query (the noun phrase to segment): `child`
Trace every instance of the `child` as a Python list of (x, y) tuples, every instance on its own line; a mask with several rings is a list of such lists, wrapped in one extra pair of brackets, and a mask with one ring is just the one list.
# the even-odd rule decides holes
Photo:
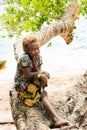
[(41, 70), (42, 60), (41, 56), (40, 55), (39, 41), (37, 37), (33, 35), (28, 35), (30, 36), (26, 36), (23, 40), (23, 47), (24, 53), (20, 59), (17, 65), (17, 70), (14, 81), (15, 81), (15, 88), (19, 95), (19, 96), (27, 106), (31, 107), (35, 105), (34, 104), (40, 100), (41, 100), (43, 104), (51, 115), (52, 115), (54, 122), (54, 126), (57, 127), (61, 126), (62, 125), (68, 125), (69, 122), (68, 121), (63, 119), (58, 116), (52, 107), (48, 99), (47, 93), (45, 89), (43, 88), (47, 87), (47, 82), (50, 77), (50, 74), (48, 72), (44, 71)]

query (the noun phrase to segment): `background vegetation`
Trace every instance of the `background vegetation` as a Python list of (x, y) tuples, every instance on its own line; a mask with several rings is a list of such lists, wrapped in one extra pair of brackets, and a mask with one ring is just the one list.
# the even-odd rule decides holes
[[(27, 32), (33, 31), (31, 32), (38, 31), (43, 26), (49, 24), (54, 20), (56, 20), (60, 18), (64, 13), (67, 5), (71, 0), (4, 0), (6, 6), (5, 7), (5, 11), (0, 17), (0, 21), (2, 26), (1, 26), (0, 30), (1, 30), (5, 29), (8, 33), (8, 37), (9, 36), (11, 37), (15, 35), (18, 36), (22, 34), (20, 33)], [(74, 1), (79, 3), (81, 7), (80, 14), (81, 14), (86, 16), (87, 12), (87, 0), (74, 0)]]

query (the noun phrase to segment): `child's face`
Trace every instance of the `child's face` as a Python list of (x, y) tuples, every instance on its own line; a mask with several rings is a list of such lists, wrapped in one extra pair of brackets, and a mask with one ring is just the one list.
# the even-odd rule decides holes
[(34, 42), (30, 44), (29, 47), (29, 53), (28, 54), (32, 57), (39, 57), (40, 55), (40, 51), (39, 44), (36, 42)]

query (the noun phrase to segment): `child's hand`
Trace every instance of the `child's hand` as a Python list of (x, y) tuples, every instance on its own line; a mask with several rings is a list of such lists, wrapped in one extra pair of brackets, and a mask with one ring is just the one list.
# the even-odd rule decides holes
[(38, 65), (38, 61), (39, 57), (38, 56), (34, 56), (32, 59), (34, 65)]

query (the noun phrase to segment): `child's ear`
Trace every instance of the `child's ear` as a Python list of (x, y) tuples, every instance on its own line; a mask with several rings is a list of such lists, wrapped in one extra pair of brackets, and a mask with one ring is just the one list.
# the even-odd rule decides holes
[(29, 46), (27, 42), (26, 41), (23, 45), (23, 48), (26, 53), (28, 52), (29, 47), (27, 46)]

